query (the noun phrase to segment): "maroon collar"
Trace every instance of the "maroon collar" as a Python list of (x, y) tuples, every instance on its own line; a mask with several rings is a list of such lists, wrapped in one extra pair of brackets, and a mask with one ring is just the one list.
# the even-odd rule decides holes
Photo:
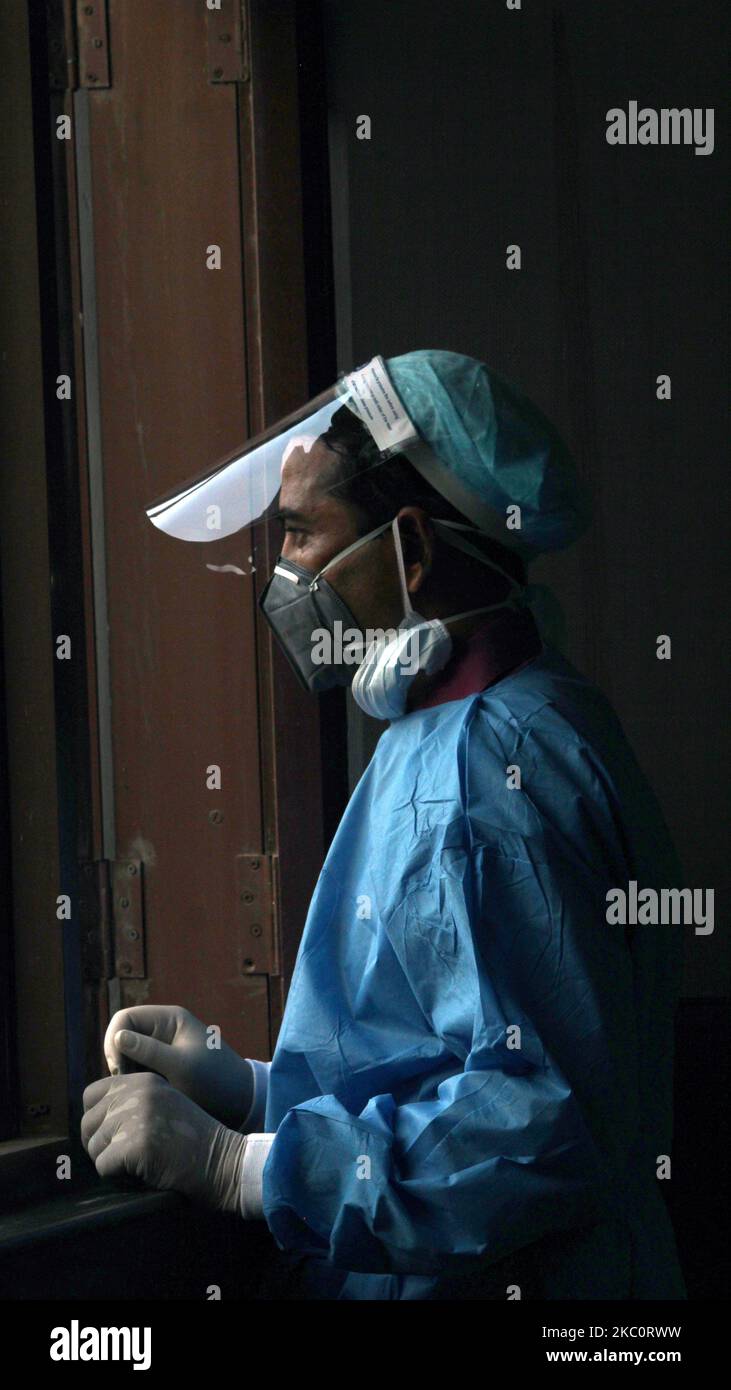
[(412, 709), (429, 708), (476, 693), (494, 684), (508, 674), (521, 668), (541, 653), (542, 644), (534, 619), (528, 609), (509, 609), (493, 613), (465, 640), (440, 673), (424, 698), (413, 704)]

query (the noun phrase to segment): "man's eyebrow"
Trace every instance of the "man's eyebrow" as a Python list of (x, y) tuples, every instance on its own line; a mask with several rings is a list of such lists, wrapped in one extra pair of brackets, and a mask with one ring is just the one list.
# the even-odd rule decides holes
[(273, 513), (272, 519), (283, 522), (287, 521), (296, 522), (303, 522), (307, 524), (311, 523), (311, 517), (305, 513), (289, 508), (285, 507)]

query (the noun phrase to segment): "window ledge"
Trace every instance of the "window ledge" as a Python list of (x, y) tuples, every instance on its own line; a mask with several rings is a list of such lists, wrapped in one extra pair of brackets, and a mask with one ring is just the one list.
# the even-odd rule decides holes
[(60, 1238), (98, 1226), (116, 1224), (133, 1217), (152, 1214), (162, 1210), (171, 1210), (187, 1202), (183, 1195), (169, 1191), (132, 1191), (110, 1187), (102, 1191), (95, 1187), (33, 1204), (0, 1216), (0, 1256), (9, 1251)]
[(37, 1150), (45, 1146), (49, 1148), (56, 1148), (67, 1139), (63, 1133), (58, 1135), (47, 1135), (32, 1137), (20, 1137), (15, 1139), (0, 1141), (0, 1169), (6, 1156), (10, 1157), (26, 1151)]

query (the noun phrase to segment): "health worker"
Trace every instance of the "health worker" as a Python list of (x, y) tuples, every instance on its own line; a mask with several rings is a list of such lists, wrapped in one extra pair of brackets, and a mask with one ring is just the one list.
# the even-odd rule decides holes
[(111, 1074), (86, 1090), (83, 1141), (100, 1175), (130, 1175), (267, 1224), (279, 1253), (279, 1271), (263, 1296), (340, 1299), (683, 1299), (685, 1292), (660, 1176), (671, 1155), (673, 1020), (679, 984), (680, 927), (616, 924), (607, 911), (608, 893), (633, 881), (659, 889), (682, 881), (662, 815), (609, 702), (559, 653), (557, 604), (526, 580), (534, 557), (571, 545), (588, 525), (588, 508), (575, 467), (555, 429), (523, 394), (479, 361), (453, 352), (426, 350), (369, 362), (228, 461), (149, 508), (148, 517), (164, 533), (198, 544), (233, 533), (276, 511), (284, 527), (280, 556), (259, 602), (302, 685), (313, 693), (348, 684), (361, 711), (388, 724), (356, 787), (325, 859), (306, 920), (272, 1062), (207, 1048), (205, 1026), (182, 1007), (152, 1004), (119, 1011), (104, 1040)]

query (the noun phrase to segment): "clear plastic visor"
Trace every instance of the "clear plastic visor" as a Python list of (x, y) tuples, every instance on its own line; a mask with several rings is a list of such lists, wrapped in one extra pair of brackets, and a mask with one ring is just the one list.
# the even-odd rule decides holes
[(330, 447), (340, 434), (347, 439), (348, 417), (355, 416), (373, 440), (381, 460), (419, 439), (416, 431), (392, 385), (381, 357), (365, 366), (343, 377), (335, 386), (248, 443), (241, 451), (163, 497), (146, 509), (146, 515), (157, 528), (173, 537), (186, 541), (209, 542), (227, 537), (275, 511), (285, 466), (291, 458), (302, 466), (312, 459), (313, 467), (321, 466), (322, 452), (317, 449), (318, 463), (312, 453), (318, 443)]

